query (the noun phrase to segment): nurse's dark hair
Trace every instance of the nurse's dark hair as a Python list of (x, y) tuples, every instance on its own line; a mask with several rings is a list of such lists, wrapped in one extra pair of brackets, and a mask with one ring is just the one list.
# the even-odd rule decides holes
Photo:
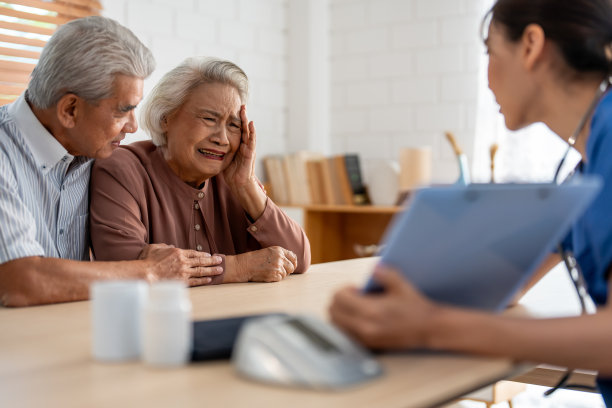
[(567, 64), (578, 72), (600, 72), (607, 75), (612, 75), (612, 0), (497, 0), (485, 18), (485, 22), (490, 18), (491, 23), (500, 24), (505, 30), (507, 37), (513, 41), (519, 41), (527, 25), (534, 24), (541, 26), (547, 38), (557, 44)]

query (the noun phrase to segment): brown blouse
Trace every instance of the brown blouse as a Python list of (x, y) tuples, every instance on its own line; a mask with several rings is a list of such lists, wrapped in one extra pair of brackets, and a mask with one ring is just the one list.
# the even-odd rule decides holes
[[(118, 148), (109, 159), (95, 161), (92, 171), (90, 190), (90, 223), (93, 254), (97, 260), (136, 260), (146, 244), (161, 243), (221, 255), (225, 263), (225, 255), (235, 255), (272, 246), (280, 246), (297, 254), (298, 265), (294, 273), (304, 273), (309, 266), (311, 258), (309, 241), (300, 226), (288, 216), (268, 198), (264, 213), (252, 223), (238, 200), (233, 197), (221, 174), (207, 180), (203, 188), (196, 189), (183, 182), (169, 167), (159, 149), (149, 141), (142, 141)], [(222, 283), (223, 274), (213, 278), (213, 283)]]

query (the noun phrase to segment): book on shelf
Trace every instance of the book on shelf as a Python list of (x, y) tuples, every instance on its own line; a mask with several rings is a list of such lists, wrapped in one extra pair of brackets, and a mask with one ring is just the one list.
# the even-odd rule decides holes
[(284, 205), (289, 204), (288, 185), (285, 176), (285, 172), (283, 164), (283, 157), (279, 155), (272, 156), (268, 156), (263, 159), (264, 168), (266, 172), (268, 181), (271, 188), (271, 195), (274, 201), (279, 205)]
[(277, 204), (286, 205), (308, 205), (312, 204), (325, 205), (352, 205), (369, 204), (365, 187), (363, 183), (359, 161), (359, 156), (355, 154), (345, 154), (326, 157), (320, 153), (302, 151), (282, 156), (278, 155), (264, 157), (264, 166), (271, 189), (272, 197)]

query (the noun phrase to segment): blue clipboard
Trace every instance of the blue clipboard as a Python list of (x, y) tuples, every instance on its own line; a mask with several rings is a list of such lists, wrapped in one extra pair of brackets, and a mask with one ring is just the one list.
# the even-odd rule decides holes
[[(594, 199), (602, 186), (601, 178), (583, 177), (566, 184), (473, 184), (463, 187), (459, 186), (428, 188), (416, 192), (406, 210), (396, 216), (385, 234), (380, 263), (398, 268), (410, 282), (429, 298), (439, 302), (465, 307), (496, 311), (503, 309), (544, 259), (566, 235), (572, 225)], [(369, 293), (382, 290), (371, 278), (364, 289)]]

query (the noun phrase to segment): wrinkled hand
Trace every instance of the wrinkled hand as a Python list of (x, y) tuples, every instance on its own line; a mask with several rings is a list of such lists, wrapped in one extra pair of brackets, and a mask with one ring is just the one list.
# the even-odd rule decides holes
[(282, 280), (296, 269), (297, 265), (297, 257), (293, 252), (278, 246), (274, 246), (233, 256), (226, 256), (226, 269), (225, 280), (233, 282), (245, 282), (249, 281), (268, 282), (274, 282)]
[(150, 244), (145, 247), (138, 258), (149, 262), (146, 279), (150, 282), (165, 279), (179, 279), (185, 282), (190, 286), (198, 286), (207, 284), (212, 281), (212, 277), (220, 274), (224, 271), (220, 265), (222, 261), (221, 257), (211, 255), (207, 253), (191, 250), (178, 249), (171, 245), (161, 244)]
[(403, 349), (413, 347), (424, 347), (427, 342), (427, 323), (431, 321), (431, 315), (437, 306), (425, 298), (396, 271), (392, 269), (379, 266), (375, 272), (375, 278), (384, 289), (384, 293), (370, 294), (365, 294), (356, 288), (350, 287), (342, 289), (335, 294), (329, 311), (333, 322), (368, 347), (383, 349)]
[(224, 178), (232, 190), (243, 188), (250, 183), (258, 183), (255, 173), (256, 139), (255, 127), (253, 121), (249, 122), (246, 113), (246, 107), (242, 105), (240, 111), (240, 115), (242, 127), (241, 142), (236, 152), (232, 161), (224, 171)]

